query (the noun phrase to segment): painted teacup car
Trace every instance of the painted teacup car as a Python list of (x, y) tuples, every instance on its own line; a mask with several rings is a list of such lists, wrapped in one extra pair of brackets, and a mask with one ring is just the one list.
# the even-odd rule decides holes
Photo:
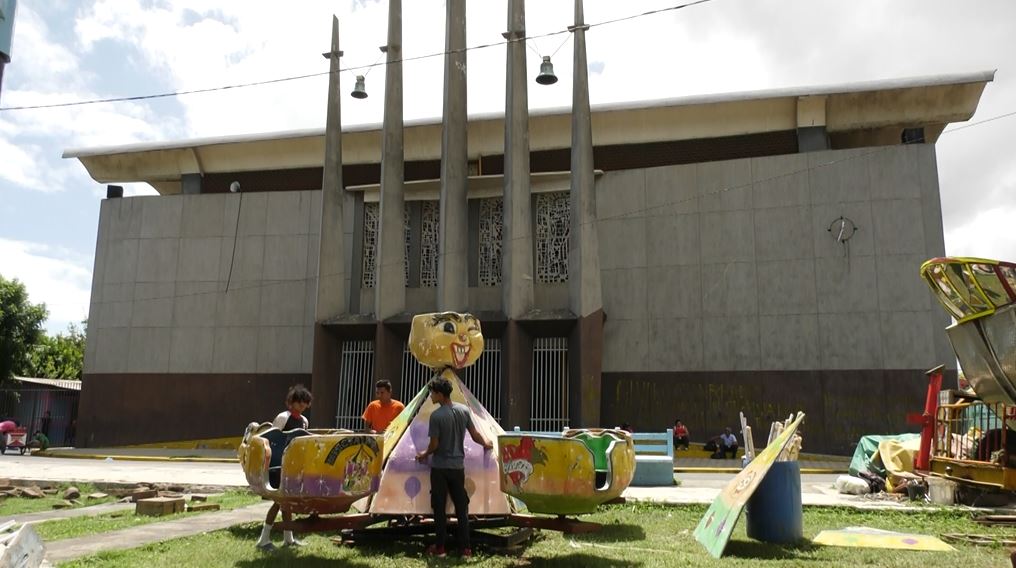
[(501, 490), (525, 503), (530, 512), (562, 515), (594, 512), (597, 506), (619, 497), (632, 481), (635, 469), (635, 455), (632, 439), (626, 432), (618, 430), (584, 429), (572, 429), (560, 434), (507, 433), (498, 437)]
[(378, 434), (364, 434), (343, 430), (312, 430), (296, 429), (284, 432), (268, 423), (261, 424), (251, 423), (247, 428), (239, 449), (239, 460), (252, 491), (281, 505), (283, 509), (296, 513), (335, 513), (346, 512), (352, 503), (376, 492), (379, 486), (382, 460), (382, 436)]

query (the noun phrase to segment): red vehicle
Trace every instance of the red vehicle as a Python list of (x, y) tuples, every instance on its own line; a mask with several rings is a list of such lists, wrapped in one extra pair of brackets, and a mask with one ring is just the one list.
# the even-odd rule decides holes
[(23, 456), (28, 449), (28, 433), (26, 428), (16, 428), (8, 431), (2, 440), (0, 440), (0, 454), (6, 454), (7, 449), (18, 449)]

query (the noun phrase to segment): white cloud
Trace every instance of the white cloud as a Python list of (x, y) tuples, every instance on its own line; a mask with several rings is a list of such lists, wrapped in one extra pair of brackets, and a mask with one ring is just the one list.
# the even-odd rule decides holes
[(78, 323), (88, 317), (92, 260), (70, 251), (44, 244), (0, 238), (0, 273), (7, 279), (17, 278), (25, 285), (32, 303), (45, 303), (50, 313), (45, 326), (50, 333), (64, 332), (70, 323)]

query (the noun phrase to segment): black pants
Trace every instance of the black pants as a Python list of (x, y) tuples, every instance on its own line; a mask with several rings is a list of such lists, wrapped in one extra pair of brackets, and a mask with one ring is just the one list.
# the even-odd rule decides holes
[(686, 449), (690, 448), (689, 447), (689, 440), (688, 436), (680, 437), (674, 436), (674, 447), (677, 448), (682, 446)]
[(469, 533), (468, 510), (469, 498), (465, 488), (465, 482), (464, 469), (452, 469), (432, 468), (430, 477), (431, 485), (431, 503), (434, 514), (436, 533), (438, 546), (445, 546), (447, 535), (447, 516), (446, 511), (447, 499), (450, 494), (453, 503), (456, 517), (458, 522), (457, 541), (460, 548), (469, 548)]

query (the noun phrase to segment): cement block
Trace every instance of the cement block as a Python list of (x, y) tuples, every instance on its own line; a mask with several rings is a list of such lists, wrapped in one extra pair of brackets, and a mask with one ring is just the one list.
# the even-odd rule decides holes
[(775, 207), (794, 207), (810, 205), (810, 195), (807, 154), (792, 154), (788, 155), (751, 158), (753, 202), (755, 209)]
[(703, 263), (743, 261), (753, 261), (755, 256), (755, 233), (753, 212), (749, 210), (703, 213), (700, 220), (701, 234), (701, 255)]
[(759, 261), (797, 259), (812, 259), (815, 255), (811, 208), (807, 206), (762, 209), (754, 211), (755, 245), (755, 252)]
[(702, 163), (697, 164), (697, 178), (700, 198), (699, 203), (701, 212), (747, 210), (753, 207), (752, 200), (751, 159), (739, 159), (734, 160)]
[(265, 281), (261, 282), (261, 306), (259, 324), (263, 326), (298, 326), (305, 323), (306, 298), (306, 280), (286, 281)]
[(104, 284), (131, 283), (135, 281), (138, 259), (139, 239), (126, 239), (124, 240), (112, 240), (107, 243), (105, 253), (105, 262), (103, 278)]
[(310, 235), (307, 249), (306, 278), (317, 278), (318, 274), (320, 253), (320, 236), (315, 234)]
[(924, 237), (924, 221), (922, 204), (919, 199), (902, 199), (872, 202), (872, 214), (874, 229), (874, 240), (876, 254), (924, 254), (926, 249)]
[(920, 255), (892, 255), (876, 257), (879, 305), (882, 311), (923, 311), (938, 307), (923, 279), (919, 275), (920, 265), (929, 258), (922, 254)]
[(186, 238), (232, 236), (235, 228), (235, 217), (233, 217), (234, 223), (227, 226), (225, 222), (227, 195), (223, 194), (201, 194), (182, 196), (183, 204), (181, 227), (181, 236)]
[(258, 325), (260, 321), (262, 281), (238, 281), (234, 280), (230, 285), (229, 289), (222, 293), (217, 316), (217, 325), (222, 326), (243, 326)]
[(88, 327), (104, 328), (127, 327), (131, 325), (133, 301), (127, 301), (125, 302), (110, 302), (94, 305), (90, 312), (89, 322), (92, 324)]
[(129, 352), (130, 328), (101, 328), (96, 330), (95, 337), (96, 344), (94, 362), (88, 372), (101, 373), (119, 373), (126, 372)]
[[(501, 295), (502, 291), (500, 286), (482, 286), (478, 287), (469, 287), (469, 306), (477, 311), (486, 310), (500, 309), (501, 303)], [(361, 313), (370, 313), (364, 312), (361, 309)]]
[(214, 328), (206, 327), (199, 328), (189, 327), (175, 327), (172, 331), (172, 342), (169, 361), (169, 373), (213, 373), (213, 356), (215, 333)]
[(701, 269), (698, 265), (681, 266), (649, 267), (647, 271), (648, 316), (652, 318), (690, 318), (699, 317), (702, 313)]
[(172, 328), (132, 327), (130, 331), (130, 341), (127, 372), (138, 373), (168, 373), (172, 332)]
[(214, 348), (213, 371), (217, 373), (251, 373), (257, 371), (258, 349), (258, 327), (220, 327), (214, 328)]
[(603, 297), (603, 308), (610, 318), (633, 319), (647, 319), (647, 284), (645, 267), (625, 269), (601, 270), (601, 281)]
[(883, 363), (881, 327), (879, 314), (875, 312), (859, 313), (819, 313), (819, 337), (820, 363), (823, 369), (880, 369)]
[(310, 224), (309, 229), (310, 234), (315, 235), (320, 235), (322, 207), (322, 191), (317, 190), (309, 192), (311, 196), (311, 201), (309, 219)]
[(702, 313), (708, 316), (735, 315), (755, 315), (758, 311), (758, 301), (756, 267), (754, 263), (747, 262), (703, 263), (702, 270)]
[(757, 266), (758, 278), (758, 312), (763, 315), (813, 314), (818, 312), (815, 279), (815, 263), (813, 259), (804, 260), (786, 260), (766, 262), (759, 262)]
[(650, 217), (645, 219), (646, 225), (646, 260), (649, 265), (665, 266), (682, 265), (698, 265), (701, 260), (701, 248), (699, 216), (694, 214), (663, 217)]
[(703, 337), (704, 369), (709, 370), (758, 370), (760, 366), (759, 320), (757, 316), (716, 317), (703, 317)]
[(870, 200), (870, 185), (869, 162), (872, 148), (841, 150), (807, 153), (809, 164), (809, 182), (812, 204), (840, 204), (852, 202), (862, 202)]
[(597, 223), (600, 254), (600, 264), (602, 269), (609, 269), (627, 267), (644, 267), (646, 263), (646, 226), (643, 219), (627, 218), (615, 218), (613, 219), (601, 220)]
[[(238, 201), (239, 219), (237, 227), (238, 236), (265, 235), (266, 226), (268, 193), (262, 192), (258, 193), (241, 193), (237, 195)], [(228, 213), (229, 207), (228, 202), (226, 208)]]
[(231, 238), (223, 238), (220, 257), (219, 281), (229, 280), (236, 281), (260, 280), (263, 276), (264, 254), (264, 236), (257, 235), (242, 237), (235, 240)]
[(645, 194), (646, 180), (644, 170), (640, 169), (605, 172), (595, 183), (596, 209), (596, 217), (601, 220), (626, 218), (627, 219), (643, 217), (646, 205)]
[(698, 371), (703, 369), (702, 318), (693, 318), (662, 318), (650, 320), (648, 333), (649, 349), (648, 358), (650, 371), (665, 372), (688, 371)]
[(136, 282), (174, 282), (176, 279), (179, 248), (179, 240), (175, 238), (155, 238), (151, 239), (140, 239), (139, 244)]
[(648, 351), (648, 321), (644, 319), (620, 319), (610, 316), (604, 324), (604, 349), (603, 372), (625, 372), (646, 371), (648, 366), (646, 362)]
[(103, 200), (100, 215), (101, 220), (100, 233), (104, 240), (115, 241), (138, 238), (141, 236), (142, 214), (144, 204), (152, 200), (151, 198), (139, 197), (129, 198), (111, 199)]
[(303, 332), (304, 326), (279, 326), (275, 327), (259, 327), (257, 365), (257, 371), (261, 373), (294, 373), (301, 372)]
[(309, 239), (307, 235), (274, 235), (265, 237), (264, 268), (264, 280), (301, 280), (306, 277), (307, 269), (307, 259)]
[(176, 295), (174, 299), (173, 314), (174, 325), (182, 327), (212, 327), (217, 323), (220, 299), (226, 283), (214, 282), (182, 282), (177, 284)]
[[(849, 252), (850, 257), (874, 255), (874, 231), (871, 214), (872, 206), (869, 202), (818, 205), (812, 206), (812, 232), (814, 240), (815, 257), (842, 257)], [(846, 241), (847, 246), (836, 240), (840, 233), (840, 216), (853, 222), (855, 229), (853, 236)]]
[(136, 510), (136, 515), (155, 516), (164, 516), (184, 512), (185, 502), (183, 498), (175, 498), (155, 497), (137, 501)]
[(818, 326), (818, 314), (813, 314), (760, 316), (761, 366), (762, 370), (804, 370), (819, 369)]
[(919, 145), (898, 145), (880, 148), (869, 157), (871, 182), (871, 198), (875, 200), (884, 199), (921, 198), (921, 179)]
[(303, 318), (301, 324), (308, 325), (314, 324), (316, 320), (317, 292), (318, 289), (317, 278), (305, 280), (304, 305)]
[(103, 302), (124, 302), (122, 301), (132, 302), (135, 297), (135, 284), (132, 278), (131, 282), (111, 283), (103, 283), (101, 297)]
[(311, 192), (307, 191), (297, 192), (268, 192), (265, 233), (269, 235), (285, 235), (306, 234), (310, 233), (310, 214), (312, 203)]
[(173, 308), (175, 297), (175, 283), (148, 283), (142, 282), (135, 285), (135, 298), (131, 312), (131, 327), (169, 327), (173, 325)]
[(929, 309), (924, 311), (900, 311), (882, 312), (881, 317), (881, 334), (883, 339), (884, 361), (884, 368), (893, 369), (917, 369), (930, 368), (937, 364), (945, 362), (936, 358), (933, 335), (934, 331)]
[(219, 279), (221, 249), (222, 245), (222, 239), (218, 237), (202, 237), (198, 238), (185, 238), (180, 240), (180, 257), (177, 280), (181, 282), (215, 281)]
[(820, 313), (878, 312), (878, 284), (874, 257), (833, 257), (816, 259), (815, 275), (818, 309)]
[(564, 309), (569, 309), (569, 290), (567, 281), (560, 283), (536, 283), (534, 286), (534, 303), (537, 309), (555, 310)]
[(649, 168), (645, 169), (645, 217), (668, 217), (674, 215), (698, 213), (699, 207), (697, 165), (693, 164)]
[(184, 196), (159, 196), (146, 198), (142, 212), (142, 222), (140, 232), (141, 238), (178, 238), (180, 234)]

